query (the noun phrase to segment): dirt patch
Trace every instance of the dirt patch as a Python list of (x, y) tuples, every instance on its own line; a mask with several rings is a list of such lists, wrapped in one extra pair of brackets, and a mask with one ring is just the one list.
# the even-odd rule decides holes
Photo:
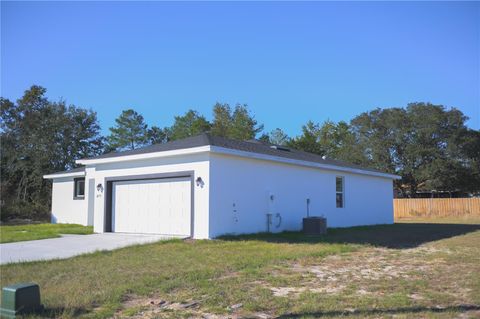
[(140, 307), (158, 306), (162, 306), (168, 303), (164, 300), (160, 298), (156, 297), (142, 297), (135, 295), (129, 294), (124, 296), (122, 303), (123, 308), (127, 309), (131, 308)]
[[(438, 256), (446, 254), (452, 254), (452, 251), (425, 245), (410, 249), (398, 250), (382, 248), (370, 248), (344, 255), (337, 255), (329, 256), (323, 259), (309, 260), (303, 260), (283, 266), (283, 271), (277, 272), (276, 277), (287, 276), (297, 273), (301, 273), (304, 279), (295, 285), (291, 286), (277, 286), (265, 284), (263, 286), (271, 290), (274, 297), (297, 297), (302, 293), (350, 294), (361, 296), (384, 296), (385, 283), (390, 283), (398, 281), (411, 282), (435, 277), (435, 273), (448, 273), (455, 270), (453, 266)], [(443, 282), (444, 293), (456, 296), (459, 301), (463, 301), (471, 291), (454, 282), (454, 286), (448, 287)], [(422, 302), (430, 298), (419, 293), (413, 292), (405, 296), (415, 302)]]
[(198, 301), (191, 300), (183, 302), (170, 302), (155, 296), (151, 297), (139, 296), (130, 294), (125, 296), (122, 302), (122, 309), (115, 314), (114, 318), (123, 318), (127, 317), (132, 318), (163, 318), (162, 313), (169, 315), (178, 311), (192, 312), (200, 306)]
[(424, 254), (436, 252), (438, 250), (421, 250), (423, 258), (419, 260), (411, 257), (412, 252), (418, 253), (417, 249), (412, 249), (406, 252), (402, 252), (398, 255), (390, 249), (374, 248), (357, 252), (352, 253), (347, 256), (333, 256), (327, 257), (319, 264), (302, 264), (298, 263), (292, 265), (292, 270), (298, 272), (308, 272), (314, 274), (320, 281), (327, 282), (342, 282), (345, 280), (380, 280), (400, 278), (410, 278), (416, 273), (426, 272), (438, 265), (439, 261), (425, 261)]
[(181, 302), (170, 302), (158, 297), (148, 297), (132, 295), (125, 295), (122, 305), (122, 309), (117, 312), (113, 318), (147, 319), (160, 318), (178, 318), (180, 317), (210, 319), (231, 319), (254, 318), (265, 319), (274, 318), (271, 314), (260, 312), (251, 314), (246, 317), (239, 313), (244, 304), (236, 304), (229, 306), (226, 310), (227, 314), (220, 315), (206, 312), (201, 310), (201, 302), (192, 300)]
[(314, 287), (271, 287), (269, 288), (273, 293), (274, 296), (279, 297), (285, 297), (291, 295), (297, 296), (301, 293), (305, 292), (318, 293), (338, 293), (342, 292), (345, 286), (341, 285), (336, 286)]

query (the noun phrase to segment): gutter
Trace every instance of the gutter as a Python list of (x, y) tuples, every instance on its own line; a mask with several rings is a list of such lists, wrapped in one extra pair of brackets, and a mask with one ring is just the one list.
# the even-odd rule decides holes
[(148, 153), (128, 155), (123, 155), (112, 157), (102, 158), (94, 159), (96, 158), (88, 159), (84, 159), (76, 160), (76, 164), (86, 165), (90, 165), (101, 164), (122, 162), (140, 160), (150, 159), (155, 158), (168, 157), (182, 155), (187, 155), (201, 153), (210, 151), (210, 145), (206, 146), (203, 146), (184, 149), (180, 149), (167, 151), (163, 151)]
[[(208, 152), (261, 160), (270, 161), (294, 165), (321, 169), (365, 175), (391, 179), (396, 180), (401, 179), (401, 176), (387, 173), (377, 172), (356, 168), (346, 167), (307, 161), (293, 159), (277, 156), (250, 152), (230, 149), (216, 146), (209, 145), (184, 149), (138, 154), (112, 157), (95, 159), (81, 159), (76, 161), (77, 164), (88, 165), (114, 163), (159, 158), (163, 158), (175, 156), (196, 154)], [(49, 178), (54, 178), (53, 175), (45, 175)], [(82, 175), (68, 175), (70, 176), (84, 176)], [(65, 177), (67, 175), (63, 175), (60, 177)]]
[(69, 173), (69, 172), (62, 173), (58, 173), (43, 175), (43, 178), (46, 179), (51, 179), (67, 177), (81, 177), (85, 176), (85, 171), (80, 171), (82, 172), (73, 172)]
[(373, 176), (392, 179), (396, 180), (401, 179), (401, 176), (387, 173), (377, 172), (362, 169), (346, 167), (307, 161), (299, 160), (276, 156), (249, 152), (237, 150), (214, 146), (211, 146), (210, 152), (219, 154), (223, 154), (242, 157), (277, 162), (294, 165), (329, 170), (345, 172), (357, 174)]

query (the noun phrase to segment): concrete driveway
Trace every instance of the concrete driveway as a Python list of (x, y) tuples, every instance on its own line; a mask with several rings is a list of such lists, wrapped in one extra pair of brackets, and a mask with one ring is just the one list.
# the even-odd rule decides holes
[(112, 250), (128, 246), (139, 244), (144, 244), (173, 238), (159, 235), (132, 234), (116, 233), (101, 233), (103, 234), (80, 235), (64, 235), (60, 238), (56, 238), (0, 244), (0, 264), (27, 261), (62, 259), (71, 257), (82, 254), (103, 250)]

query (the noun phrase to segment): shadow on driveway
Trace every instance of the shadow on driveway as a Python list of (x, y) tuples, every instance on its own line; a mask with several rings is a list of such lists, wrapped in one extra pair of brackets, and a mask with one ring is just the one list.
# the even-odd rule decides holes
[(453, 224), (421, 223), (396, 223), (398, 224), (386, 225), (363, 226), (344, 228), (329, 228), (327, 235), (315, 237), (316, 236), (306, 236), (300, 232), (264, 233), (233, 236), (224, 236), (219, 239), (226, 240), (258, 240), (270, 242), (287, 243), (322, 243), (320, 242), (333, 243), (369, 244), (371, 245), (389, 248), (413, 248), (425, 243), (461, 235), (480, 230), (480, 225), (470, 224)]

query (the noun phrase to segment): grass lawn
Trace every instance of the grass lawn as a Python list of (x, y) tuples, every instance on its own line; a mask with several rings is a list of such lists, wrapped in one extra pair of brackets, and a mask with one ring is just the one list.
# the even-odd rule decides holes
[(51, 238), (59, 237), (63, 234), (89, 234), (93, 233), (93, 227), (74, 224), (27, 224), (29, 225), (0, 226), (0, 243), (5, 243), (23, 241)]
[(480, 225), (470, 224), (401, 223), (393, 225), (331, 229), (328, 235), (321, 238), (306, 237), (299, 233), (265, 234), (231, 237), (210, 241), (169, 241), (80, 256), (65, 260), (12, 264), (0, 267), (1, 285), (30, 281), (40, 284), (45, 311), (41, 316), (68, 318), (72, 317), (95, 318), (127, 317), (136, 318), (222, 318), (226, 316), (256, 318), (330, 318), (344, 316), (351, 318), (381, 318), (385, 317), (406, 318), (418, 317), (425, 318), (478, 318), (480, 314)]

